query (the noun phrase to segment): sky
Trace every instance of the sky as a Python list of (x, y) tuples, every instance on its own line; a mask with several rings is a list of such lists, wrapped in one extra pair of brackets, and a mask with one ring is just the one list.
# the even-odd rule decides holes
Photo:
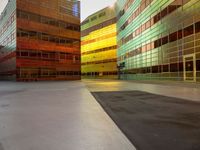
[(103, 9), (103, 8), (108, 6), (112, 6), (116, 0), (81, 0), (81, 19), (82, 21), (90, 15), (99, 10)]
[(6, 5), (8, 0), (0, 0), (0, 13), (1, 13)]
[[(90, 15), (97, 11), (102, 9), (107, 6), (111, 6), (116, 0), (81, 0), (81, 19), (82, 21)], [(3, 10), (3, 9), (5, 6), (8, 0), (0, 0), (0, 14)]]

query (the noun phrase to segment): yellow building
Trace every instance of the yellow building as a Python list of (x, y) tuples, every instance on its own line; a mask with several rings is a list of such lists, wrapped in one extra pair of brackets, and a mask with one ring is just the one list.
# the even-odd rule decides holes
[(85, 77), (116, 77), (117, 73), (117, 56), (116, 52), (117, 48), (116, 29), (116, 18), (114, 9), (110, 7), (107, 7), (103, 9), (90, 16), (83, 21), (81, 27), (81, 51), (82, 57), (81, 55), (82, 63), (81, 67), (82, 69), (82, 75)]

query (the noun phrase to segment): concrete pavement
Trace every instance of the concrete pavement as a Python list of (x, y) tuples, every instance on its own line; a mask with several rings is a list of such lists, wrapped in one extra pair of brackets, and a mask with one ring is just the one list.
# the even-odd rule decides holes
[(14, 82), (0, 82), (0, 150), (82, 150), (135, 150), (135, 148), (110, 118), (96, 101), (89, 91), (129, 91), (131, 90), (144, 91), (156, 94), (186, 99), (196, 101), (200, 101), (200, 90), (199, 86), (189, 86), (181, 84), (182, 83), (175, 85), (167, 84), (144, 83), (129, 81), (105, 80), (82, 80), (84, 81), (55, 82), (18, 83)]
[(0, 150), (136, 150), (130, 142), (124, 135), (100, 106), (93, 97), (85, 86), (81, 81), (74, 81), (70, 82), (48, 82), (26, 83), (4, 82), (0, 82)]
[(126, 81), (120, 80), (122, 81), (116, 80), (97, 80), (99, 79), (94, 80), (90, 80), (84, 79), (86, 80), (82, 80), (86, 85), (91, 92), (106, 91), (132, 91), (130, 90), (138, 91), (142, 91), (160, 95), (172, 97), (185, 99), (195, 101), (200, 101), (200, 84), (189, 83), (179, 82), (174, 82), (160, 81), (154, 82), (156, 81), (150, 81), (146, 82), (142, 81)]

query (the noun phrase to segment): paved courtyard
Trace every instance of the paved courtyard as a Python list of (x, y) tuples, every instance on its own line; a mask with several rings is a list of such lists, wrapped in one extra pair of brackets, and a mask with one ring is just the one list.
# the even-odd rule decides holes
[(135, 148), (103, 110), (93, 97), (85, 86), (81, 81), (72, 81), (68, 82), (48, 82), (26, 83), (4, 82), (0, 82), (0, 150), (134, 150)]
[(95, 99), (90, 92), (105, 91), (129, 91), (131, 90), (144, 91), (155, 94), (187, 99), (193, 101), (200, 101), (200, 90), (199, 85), (196, 86), (177, 84), (178, 85), (142, 83), (129, 81), (105, 80), (85, 80), (81, 81), (57, 82), (42, 82), (26, 83), (4, 82), (0, 82), (0, 150), (80, 150), (135, 150), (135, 148), (128, 139), (106, 113)]
[(84, 80), (83, 81), (91, 92), (106, 91), (134, 91), (132, 90), (138, 91), (142, 91), (160, 95), (173, 97), (185, 99), (195, 101), (200, 101), (200, 83), (187, 83), (183, 82), (163, 81), (129, 81), (109, 80), (105, 80), (107, 79), (101, 80), (97, 80), (99, 79), (93, 80), (86, 80), (88, 79)]

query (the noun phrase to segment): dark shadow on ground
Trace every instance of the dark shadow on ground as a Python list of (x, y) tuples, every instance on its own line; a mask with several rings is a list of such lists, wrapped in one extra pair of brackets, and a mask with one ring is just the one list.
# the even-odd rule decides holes
[(92, 93), (97, 100), (114, 121), (130, 140), (133, 144), (139, 150), (200, 150), (200, 103), (196, 102), (179, 99), (175, 98), (152, 94), (144, 92), (138, 91), (125, 91), (121, 92), (94, 92)]

